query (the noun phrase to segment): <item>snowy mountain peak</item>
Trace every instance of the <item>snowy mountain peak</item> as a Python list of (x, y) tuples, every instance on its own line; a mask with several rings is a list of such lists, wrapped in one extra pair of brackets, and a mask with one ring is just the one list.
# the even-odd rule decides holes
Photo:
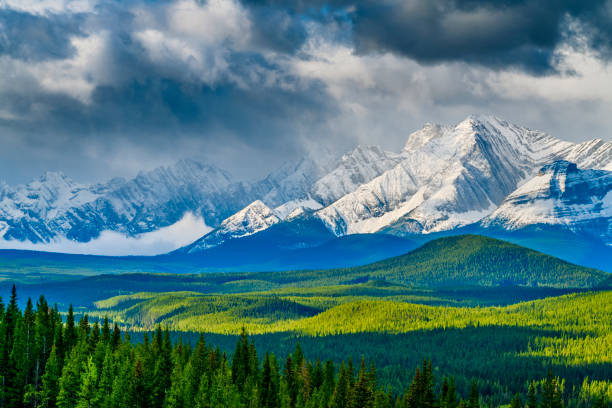
[(264, 225), (270, 225), (278, 221), (272, 210), (260, 200), (257, 200), (225, 220), (221, 223), (221, 227), (232, 225), (239, 223), (244, 225), (246, 223), (255, 226), (259, 224)]
[(336, 163), (334, 168), (316, 182), (312, 189), (312, 195), (316, 200), (325, 205), (330, 204), (345, 195), (353, 191), (363, 184), (368, 182), (388, 170), (394, 167), (400, 160), (400, 156), (394, 153), (385, 151), (381, 148), (377, 146), (366, 146), (360, 145), (351, 151), (343, 155)]
[(268, 206), (266, 206), (261, 200), (257, 200), (223, 221), (219, 227), (198, 240), (184, 250), (189, 253), (192, 253), (216, 246), (228, 240), (247, 236), (263, 230), (281, 221)]
[(68, 184), (74, 184), (74, 181), (68, 177), (61, 171), (46, 171), (38, 180), (40, 183), (59, 184), (63, 183)]
[(561, 225), (573, 231), (597, 236), (608, 243), (612, 243), (612, 172), (603, 170), (581, 169), (573, 163), (566, 161), (557, 161), (543, 167), (536, 175), (509, 195), (495, 212), (482, 220), (481, 224), (486, 227), (495, 226), (510, 230), (514, 230), (533, 225)]
[(379, 231), (389, 228), (415, 232), (432, 232), (449, 229), (475, 222), (495, 209), (510, 192), (539, 169), (542, 165), (572, 144), (555, 139), (544, 133), (517, 126), (492, 116), (473, 115), (454, 126), (428, 124), (418, 131), (410, 134), (397, 164), (385, 172), (317, 213), (335, 234), (365, 233)]
[(416, 151), (420, 149), (429, 142), (433, 140), (441, 137), (451, 129), (451, 127), (437, 124), (426, 123), (423, 128), (410, 134), (404, 146), (403, 151), (406, 152), (411, 152)]

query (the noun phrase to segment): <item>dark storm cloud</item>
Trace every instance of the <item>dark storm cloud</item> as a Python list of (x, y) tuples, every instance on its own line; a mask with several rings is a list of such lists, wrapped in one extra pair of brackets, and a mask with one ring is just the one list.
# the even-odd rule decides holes
[(612, 51), (612, 4), (605, 0), (429, 0), (425, 1), (381, 0), (365, 0), (356, 2), (351, 0), (309, 1), (245, 0), (248, 5), (256, 9), (263, 6), (291, 7), (292, 12), (327, 18), (331, 15), (351, 20), (353, 27), (353, 38), (357, 51), (361, 53), (372, 53), (389, 51), (428, 64), (451, 61), (462, 61), (479, 64), (497, 69), (513, 67), (540, 74), (554, 71), (557, 56), (554, 51), (562, 43), (577, 45), (584, 39), (588, 47), (602, 58), (609, 59)]
[(255, 43), (280, 52), (289, 53), (293, 53), (299, 49), (307, 38), (307, 34), (301, 17), (289, 10), (280, 9), (276, 7), (268, 6), (260, 6), (252, 9), (251, 17), (256, 22), (254, 26)]
[[(448, 69), (468, 70), (477, 65), (476, 76), (488, 71), (481, 66), (501, 71), (509, 67), (540, 75), (556, 73), (559, 46), (565, 44), (588, 51), (607, 61), (612, 55), (612, 5), (602, 0), (567, 1), (400, 0), (309, 0), (238, 0), (215, 5), (219, 8), (235, 6), (241, 16), (233, 26), (230, 14), (207, 19), (205, 24), (171, 20), (171, 8), (178, 2), (137, 0), (124, 2), (101, 1), (90, 10), (81, 12), (28, 13), (0, 6), (0, 145), (0, 180), (36, 166), (35, 174), (58, 163), (103, 179), (106, 158), (129, 150), (132, 163), (158, 156), (180, 158), (197, 154), (200, 146), (213, 152), (216, 144), (228, 152), (235, 146), (246, 146), (248, 151), (286, 158), (293, 157), (306, 149), (299, 134), (308, 134), (310, 144), (341, 144), (358, 131), (367, 134), (369, 121), (356, 130), (351, 128), (360, 111), (383, 101), (399, 87), (419, 101), (418, 81), (402, 81), (403, 71), (383, 78), (374, 76), (364, 92), (351, 99), (351, 83), (331, 84), (335, 79), (317, 75), (317, 67), (300, 77), (298, 63), (327, 58), (309, 49), (309, 38), (333, 46), (340, 44), (360, 57), (389, 53), (409, 58), (399, 58), (408, 70), (433, 69), (436, 63), (461, 62)], [(475, 101), (459, 80), (467, 75), (449, 75), (440, 91), (429, 96), (434, 106), (487, 106), (494, 101), (494, 90), (485, 88)], [(384, 119), (396, 115), (396, 99), (381, 108)], [(184, 2), (185, 7), (205, 8), (211, 1)], [(387, 121), (375, 121), (386, 138)], [(77, 51), (78, 42), (98, 39), (93, 41)], [(251, 167), (268, 168), (274, 164), (256, 163)], [(101, 160), (89, 162), (92, 150)], [(357, 114), (346, 108), (355, 101)], [(226, 39), (216, 31), (231, 30)], [(228, 168), (234, 166), (231, 159), (225, 161)], [(373, 61), (362, 57), (364, 66)], [(392, 83), (381, 90), (381, 83)]]
[[(291, 53), (302, 44), (306, 37), (303, 25), (285, 11), (261, 8), (255, 13), (260, 18), (270, 18), (270, 26), (253, 27), (252, 42), (246, 49), (237, 49), (226, 41), (211, 45), (198, 43), (199, 38), (193, 39), (196, 54), (186, 59), (165, 55), (160, 59), (153, 58), (137, 35), (148, 28), (159, 30), (166, 39), (176, 35), (167, 27), (166, 14), (170, 1), (146, 5), (155, 20), (150, 27), (138, 26), (132, 8), (114, 3), (98, 6), (95, 11), (79, 19), (80, 28), (89, 35), (104, 32), (104, 52), (93, 62), (101, 66), (85, 67), (103, 75), (103, 79), (89, 78), (93, 88), (86, 101), (70, 95), (70, 91), (52, 91), (38, 85), (35, 78), (23, 78), (23, 85), (3, 90), (0, 100), (0, 112), (10, 112), (7, 118), (0, 115), (1, 138), (11, 137), (40, 151), (44, 157), (48, 151), (59, 151), (77, 157), (90, 145), (102, 150), (124, 143), (144, 149), (167, 150), (177, 149), (176, 138), (193, 139), (197, 146), (233, 143), (255, 149), (266, 149), (295, 154), (300, 148), (297, 134), (300, 127), (328, 117), (335, 112), (334, 100), (330, 100), (323, 85), (317, 81), (296, 78), (272, 59), (264, 57), (263, 51)], [(70, 58), (74, 53), (69, 40), (72, 34), (82, 35), (78, 29), (59, 22), (71, 16), (38, 16), (2, 10), (3, 19), (31, 36), (10, 35), (14, 43), (11, 57), (21, 59)], [(37, 24), (47, 35), (35, 36), (29, 24)], [(189, 46), (190, 38), (179, 38), (178, 46)], [(174, 151), (177, 158), (195, 153), (188, 151)]]
[(78, 15), (40, 16), (18, 11), (0, 9), (0, 55), (8, 55), (14, 58), (30, 61), (38, 61), (50, 59), (61, 59), (69, 57), (75, 52), (70, 42), (70, 36), (81, 34), (79, 26), (82, 17)]

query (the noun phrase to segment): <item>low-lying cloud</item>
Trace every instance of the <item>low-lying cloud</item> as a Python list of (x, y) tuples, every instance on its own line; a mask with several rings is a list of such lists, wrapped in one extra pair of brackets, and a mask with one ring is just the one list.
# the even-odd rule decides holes
[(76, 254), (120, 256), (135, 255), (141, 255), (146, 256), (164, 254), (189, 244), (212, 230), (201, 217), (197, 217), (191, 213), (187, 213), (181, 220), (169, 226), (161, 228), (155, 231), (141, 234), (134, 237), (130, 237), (114, 231), (102, 231), (99, 237), (88, 242), (78, 242), (69, 240), (65, 238), (61, 238), (49, 243), (33, 243), (26, 241), (5, 240), (0, 238), (0, 249), (15, 249)]

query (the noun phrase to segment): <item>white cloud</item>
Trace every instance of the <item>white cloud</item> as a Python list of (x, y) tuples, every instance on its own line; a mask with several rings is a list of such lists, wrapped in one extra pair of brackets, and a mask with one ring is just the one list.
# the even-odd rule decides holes
[(612, 65), (601, 60), (590, 54), (580, 53), (567, 47), (559, 51), (563, 58), (557, 67), (562, 71), (574, 72), (574, 75), (555, 75), (543, 77), (534, 77), (523, 73), (512, 71), (505, 71), (489, 74), (485, 80), (502, 96), (516, 100), (531, 98), (537, 98), (553, 102), (576, 101), (588, 101), (595, 100), (607, 104), (612, 103), (612, 95), (610, 91), (612, 83)]
[(6, 8), (41, 15), (52, 13), (62, 13), (67, 12), (76, 13), (92, 11), (97, 3), (97, 0), (0, 0), (0, 8)]
[(213, 229), (206, 225), (203, 219), (188, 213), (179, 221), (172, 225), (152, 232), (141, 234), (135, 237), (129, 237), (113, 231), (103, 231), (97, 239), (84, 243), (72, 241), (64, 238), (50, 243), (40, 244), (35, 244), (28, 242), (0, 240), (0, 249), (17, 249), (78, 254), (123, 256), (124, 255), (154, 255), (163, 254), (191, 243)]

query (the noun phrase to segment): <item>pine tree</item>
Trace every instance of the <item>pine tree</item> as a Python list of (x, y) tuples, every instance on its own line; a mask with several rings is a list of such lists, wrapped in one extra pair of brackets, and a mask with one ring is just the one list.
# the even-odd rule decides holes
[(59, 392), (60, 366), (55, 346), (53, 346), (45, 367), (45, 371), (42, 377), (42, 407), (51, 408), (56, 406), (56, 402)]
[[(116, 408), (130, 408), (132, 401), (130, 400), (132, 391), (131, 387), (132, 383), (133, 367), (131, 357), (131, 353), (124, 350), (122, 345), (122, 349), (119, 350), (120, 356), (120, 360), (118, 364), (117, 373), (113, 381), (111, 396), (110, 398), (111, 402), (111, 407)], [(129, 343), (127, 343), (125, 349), (129, 348)]]
[(170, 388), (167, 392), (164, 402), (164, 408), (177, 408), (185, 406), (185, 393), (186, 385), (185, 376), (183, 375), (184, 369), (184, 360), (181, 341), (179, 341), (179, 345), (173, 350), (173, 367), (171, 375)]
[(522, 408), (522, 403), (519, 392), (518, 394), (517, 392), (511, 401), (510, 406), (510, 408)]
[(367, 372), (366, 373), (365, 361), (362, 357), (359, 373), (358, 371), (358, 379), (351, 394), (351, 400), (349, 406), (353, 408), (369, 408), (373, 406), (374, 391)]
[(98, 392), (97, 399), (102, 407), (108, 407), (111, 403), (111, 399), (113, 383), (116, 373), (115, 365), (112, 351), (110, 345), (107, 344), (101, 372), (99, 378)]
[(458, 406), (458, 398), (457, 396), (455, 382), (453, 377), (451, 377), (450, 381), (449, 381), (447, 394), (445, 403), (446, 407), (447, 408), (457, 408)]
[(541, 408), (552, 408), (553, 404), (553, 400), (555, 392), (555, 386), (553, 374), (550, 368), (547, 373), (547, 376), (542, 386), (542, 393)]
[(536, 383), (533, 381), (529, 384), (527, 396), (527, 401), (526, 408), (538, 408), (538, 403), (537, 394)]
[(84, 364), (84, 368), (81, 375), (81, 385), (79, 393), (77, 408), (95, 408), (99, 406), (98, 391), (97, 387), (98, 381), (98, 373), (96, 365), (93, 360), (93, 356), (89, 356), (86, 363)]
[(129, 405), (134, 408), (144, 408), (148, 406), (148, 397), (147, 388), (145, 380), (145, 374), (142, 361), (137, 360), (135, 364), (133, 372), (130, 378), (130, 384), (128, 397)]
[(76, 345), (77, 339), (77, 334), (75, 326), (75, 322), (72, 303), (71, 305), (70, 303), (67, 315), (65, 328), (63, 337), (65, 348), (65, 352), (66, 354), (70, 353), (71, 349)]
[(562, 389), (562, 385), (557, 377), (553, 381), (553, 394), (551, 402), (551, 408), (563, 408), (563, 399), (562, 395), (563, 393)]
[(475, 381), (472, 381), (468, 403), (468, 408), (479, 408), (480, 406), (480, 399), (478, 390), (477, 385)]
[(78, 348), (75, 345), (66, 361), (59, 382), (59, 391), (57, 399), (57, 404), (58, 408), (73, 408), (78, 404), (80, 387), (81, 371), (81, 367), (82, 363), (80, 357)]
[(348, 397), (349, 392), (348, 391), (350, 387), (349, 374), (345, 368), (344, 363), (342, 363), (338, 377), (338, 381), (337, 381), (331, 401), (330, 406), (332, 408), (343, 408), (347, 407)]
[(117, 349), (121, 343), (121, 337), (120, 330), (117, 324), (115, 322), (113, 329), (113, 331), (111, 337), (111, 344), (113, 351)]
[(110, 342), (111, 336), (109, 321), (107, 316), (105, 316), (103, 320), (103, 322), (101, 330), (101, 338), (102, 342), (106, 345)]
[(447, 408), (449, 385), (448, 381), (446, 377), (444, 377), (441, 389), (440, 400), (439, 404), (440, 408)]

